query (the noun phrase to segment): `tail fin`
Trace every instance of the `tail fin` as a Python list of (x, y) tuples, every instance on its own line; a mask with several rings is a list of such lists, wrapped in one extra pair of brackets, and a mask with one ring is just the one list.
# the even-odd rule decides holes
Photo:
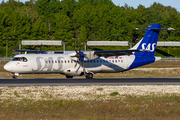
[[(141, 49), (146, 50), (148, 51), (143, 51), (139, 53), (135, 52), (134, 55), (139, 56), (150, 56), (148, 57), (154, 56), (154, 54), (155, 52), (158, 39), (160, 30), (162, 30), (164, 29), (161, 29), (161, 25), (159, 24), (154, 24), (150, 25), (147, 29), (146, 34), (145, 32), (144, 38), (143, 38), (132, 48), (130, 49)], [(146, 30), (144, 29), (136, 29), (139, 30)]]
[(144, 38), (143, 38), (132, 48), (130, 49), (134, 49), (141, 50), (143, 51), (139, 53), (137, 52), (134, 53), (135, 57), (134, 61), (132, 63), (127, 69), (128, 70), (141, 66), (160, 60), (160, 58), (158, 57), (154, 57), (155, 49), (156, 49), (157, 41), (159, 36), (159, 32), (162, 30), (176, 30), (173, 28), (161, 28), (161, 25), (159, 24), (154, 24), (150, 25), (147, 29), (135, 29), (138, 30), (147, 30), (144, 36)]

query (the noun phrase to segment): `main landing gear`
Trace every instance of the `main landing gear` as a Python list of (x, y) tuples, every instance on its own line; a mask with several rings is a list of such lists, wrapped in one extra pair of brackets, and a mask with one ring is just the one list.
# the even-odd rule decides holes
[[(85, 77), (87, 78), (85, 79), (93, 79), (93, 73), (86, 73)], [(72, 79), (73, 77), (74, 76), (70, 76), (66, 75), (67, 80), (68, 79)]]
[(87, 73), (86, 75), (86, 79), (93, 79), (93, 74), (91, 73)]
[(68, 79), (72, 79), (73, 77), (74, 76), (70, 76), (66, 75), (67, 80)]

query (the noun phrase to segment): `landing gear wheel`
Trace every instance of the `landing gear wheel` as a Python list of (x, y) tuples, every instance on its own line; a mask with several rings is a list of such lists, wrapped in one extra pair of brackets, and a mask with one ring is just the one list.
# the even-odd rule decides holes
[(17, 75), (13, 75), (12, 77), (13, 79), (17, 79)]
[(91, 73), (87, 73), (86, 78), (87, 79), (93, 79), (93, 74)]
[(73, 76), (67, 76), (66, 74), (66, 78), (71, 79), (69, 78), (73, 78)]

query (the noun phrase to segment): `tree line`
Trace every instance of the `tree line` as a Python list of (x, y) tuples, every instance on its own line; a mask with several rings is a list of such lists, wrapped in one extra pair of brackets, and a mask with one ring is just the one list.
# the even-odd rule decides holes
[[(162, 31), (160, 35), (159, 41), (180, 41), (180, 13), (176, 9), (169, 6), (165, 6), (159, 3), (154, 2), (150, 7), (146, 8), (142, 5), (139, 5), (136, 9), (125, 4), (124, 6), (115, 6), (111, 0), (31, 0), (24, 3), (14, 0), (10, 0), (6, 2), (2, 1), (0, 5), (0, 55), (1, 57), (5, 56), (6, 52), (6, 39), (8, 39), (8, 56), (12, 56), (11, 50), (19, 48), (17, 42), (24, 40), (61, 40), (68, 43), (66, 49), (67, 50), (73, 50), (72, 44), (75, 38), (79, 43), (89, 41), (127, 41), (135, 43), (144, 36), (145, 31), (136, 31), (135, 28), (147, 28), (151, 24), (161, 24), (163, 28), (172, 27), (177, 30), (172, 32), (168, 31)], [(48, 50), (62, 50), (62, 47), (56, 46), (43, 46), (43, 49)], [(178, 48), (171, 47), (170, 49), (174, 50), (174, 49), (178, 50)], [(162, 54), (163, 48), (159, 48)], [(167, 54), (176, 55), (170, 52)], [(113, 49), (112, 47), (108, 47), (108, 49)], [(27, 48), (27, 45), (22, 47)], [(165, 50), (166, 54), (168, 52)]]

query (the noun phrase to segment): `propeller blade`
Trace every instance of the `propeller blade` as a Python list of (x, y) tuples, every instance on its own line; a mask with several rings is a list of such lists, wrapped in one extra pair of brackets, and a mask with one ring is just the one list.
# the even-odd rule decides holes
[(36, 51), (36, 55), (37, 54), (39, 53), (34, 44), (33, 46)]
[(42, 52), (42, 44), (41, 42), (40, 53), (41, 55)]
[(75, 49), (76, 54), (78, 54), (78, 53), (74, 44), (73, 42), (74, 51)]
[(81, 48), (83, 44), (82, 42), (79, 48), (79, 53), (81, 53)]
[(79, 57), (76, 55), (72, 56), (69, 57)]
[(76, 67), (78, 62), (77, 61), (74, 67), (75, 69)]
[(84, 66), (84, 62), (80, 59), (80, 63), (81, 62), (84, 74), (86, 77), (86, 74)]
[(81, 51), (81, 46), (83, 45), (80, 45), (79, 50), (79, 54)]

